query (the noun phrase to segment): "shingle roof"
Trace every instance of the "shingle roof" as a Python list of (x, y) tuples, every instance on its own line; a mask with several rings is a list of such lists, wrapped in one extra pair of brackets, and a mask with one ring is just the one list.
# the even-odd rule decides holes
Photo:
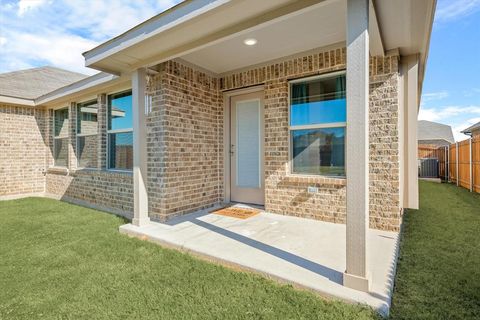
[(35, 68), (0, 74), (0, 96), (6, 96), (27, 99), (33, 99), (57, 89), (78, 81), (87, 77), (86, 75), (50, 66), (43, 67)]
[(452, 130), (452, 128), (448, 125), (443, 124), (424, 120), (420, 120), (418, 123), (418, 140), (444, 140), (450, 143), (454, 143), (455, 141)]
[(480, 122), (477, 122), (477, 123), (467, 128), (462, 131), (461, 132), (465, 134), (470, 134), (473, 132), (471, 131), (480, 130)]

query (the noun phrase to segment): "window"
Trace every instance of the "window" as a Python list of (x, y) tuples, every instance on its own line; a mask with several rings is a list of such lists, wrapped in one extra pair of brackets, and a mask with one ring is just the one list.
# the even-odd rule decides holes
[(77, 150), (78, 168), (92, 168), (96, 167), (97, 161), (97, 153), (98, 149), (97, 145), (98, 121), (98, 111), (97, 100), (87, 102), (78, 104), (77, 105)]
[(345, 177), (345, 145), (346, 123), (346, 81), (345, 72), (312, 78), (297, 80), (290, 82), (290, 113), (289, 126), (291, 146), (291, 172), (295, 174), (302, 174)]
[(132, 96), (131, 91), (114, 94), (108, 97), (108, 165), (110, 169), (125, 170), (131, 170), (133, 167), (133, 131), (132, 108)]
[(68, 108), (62, 108), (54, 111), (54, 146), (53, 150), (54, 156), (54, 165), (61, 167), (68, 167), (68, 132), (69, 128), (68, 121)]

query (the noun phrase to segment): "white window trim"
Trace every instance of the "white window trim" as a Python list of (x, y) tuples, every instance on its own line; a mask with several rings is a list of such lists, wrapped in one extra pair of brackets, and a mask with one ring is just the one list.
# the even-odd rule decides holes
[[(68, 117), (67, 125), (69, 126), (70, 116), (69, 111), (69, 107), (67, 106), (68, 107), (63, 107), (56, 109), (53, 110), (53, 164), (52, 168), (60, 168), (64, 169), (64, 168), (68, 169), (69, 165), (69, 161), (68, 146), (67, 147), (67, 154), (66, 165), (64, 166), (58, 165), (57, 166), (55, 157), (56, 153), (56, 140), (67, 139), (69, 138), (69, 132), (70, 128), (67, 129), (67, 133), (68, 134), (64, 135), (55, 136), (56, 126), (55, 111), (66, 109), (67, 109)], [(68, 145), (68, 140), (67, 143)]]
[[(117, 129), (112, 129), (114, 130), (109, 129), (110, 117), (110, 96), (114, 95), (118, 95), (123, 93), (130, 92), (132, 95), (132, 89), (127, 89), (122, 91), (117, 92), (113, 92), (106, 95), (106, 108), (107, 106), (106, 115), (106, 121), (107, 135), (106, 139), (107, 147), (106, 167), (107, 171), (117, 172), (122, 173), (129, 173), (133, 172), (133, 168), (131, 169), (119, 169), (110, 167), (110, 156), (111, 158), (110, 149), (110, 135), (118, 133), (126, 133), (133, 132), (133, 128)], [(132, 110), (133, 112), (133, 105)]]
[[(83, 133), (79, 133), (79, 128), (78, 124), (80, 120), (78, 118), (81, 113), (80, 109), (82, 105), (92, 102), (96, 101), (97, 107), (97, 118), (98, 116), (98, 100), (94, 99), (90, 99), (92, 100), (83, 101), (85, 102), (76, 103), (75, 107), (76, 113), (76, 122), (75, 126), (76, 126), (75, 130), (76, 140), (77, 164), (77, 168), (78, 170), (87, 169), (99, 169), (96, 167), (86, 167), (80, 166), (80, 159), (78, 155), (79, 138), (83, 137), (94, 136), (98, 136), (99, 132), (98, 131), (98, 124), (97, 127), (97, 133), (91, 133), (87, 134)], [(98, 117), (97, 120), (98, 122)]]
[[(346, 70), (342, 70), (340, 71), (332, 72), (324, 74), (301, 78), (295, 79), (288, 81), (288, 137), (289, 141), (288, 142), (289, 146), (288, 151), (288, 174), (294, 176), (311, 177), (315, 177), (331, 179), (345, 179), (347, 175), (341, 175), (337, 176), (317, 174), (305, 173), (295, 173), (293, 170), (293, 149), (292, 133), (293, 131), (302, 130), (321, 129), (330, 128), (345, 128), (345, 140), (346, 142), (347, 130), (347, 122), (337, 122), (317, 124), (305, 125), (291, 125), (291, 89), (293, 84), (328, 78), (334, 77), (342, 75), (346, 75)], [(345, 162), (347, 158), (346, 149), (345, 149)]]

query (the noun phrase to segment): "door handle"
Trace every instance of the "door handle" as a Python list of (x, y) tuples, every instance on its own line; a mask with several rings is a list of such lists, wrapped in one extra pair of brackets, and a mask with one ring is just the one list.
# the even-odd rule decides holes
[(230, 151), (229, 152), (232, 157), (234, 154), (234, 146), (232, 143), (230, 146)]

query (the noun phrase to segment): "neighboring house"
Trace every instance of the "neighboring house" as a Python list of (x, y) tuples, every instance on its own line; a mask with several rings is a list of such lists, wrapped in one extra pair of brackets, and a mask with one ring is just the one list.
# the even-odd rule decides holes
[[(85, 65), (104, 72), (64, 86), (52, 82), (51, 92), (11, 98), (9, 91), (0, 97), (0, 175), (3, 180), (0, 195), (7, 197), (43, 194), (125, 215), (137, 226), (152, 220), (160, 221), (225, 202), (242, 202), (263, 205), (268, 212), (346, 224), (347, 254), (343, 285), (368, 291), (366, 260), (366, 230), (370, 228), (399, 231), (404, 208), (418, 208), (417, 161), (417, 116), (436, 1), (393, 0), (387, 1), (350, 0), (317, 1), (267, 0), (194, 0), (181, 3), (85, 53)], [(33, 83), (27, 80), (11, 85), (11, 90), (30, 91)]]
[(477, 122), (477, 123), (473, 125), (462, 131), (461, 132), (472, 137), (480, 137), (480, 122)]
[(418, 146), (447, 146), (455, 142), (451, 126), (439, 123), (424, 120), (420, 120), (418, 123)]

